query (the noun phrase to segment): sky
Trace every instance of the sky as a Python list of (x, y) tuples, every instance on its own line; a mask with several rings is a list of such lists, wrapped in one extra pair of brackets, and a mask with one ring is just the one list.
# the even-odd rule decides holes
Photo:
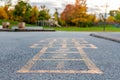
[[(107, 11), (108, 13), (110, 9), (111, 10), (117, 10), (120, 6), (120, 0), (87, 0), (87, 5), (89, 14), (90, 13), (104, 13), (105, 11), (105, 5), (108, 4)], [(74, 4), (75, 2), (75, 0), (29, 0), (32, 6), (33, 5), (38, 5), (39, 8), (41, 4), (42, 5), (46, 5), (46, 7), (50, 9), (51, 13), (52, 14), (55, 10), (56, 7), (59, 11), (60, 12), (62, 12), (64, 9), (66, 4)], [(14, 3), (18, 0), (14, 0), (12, 2)], [(0, 2), (0, 6), (1, 5), (4, 3)]]
[[(109, 10), (117, 10), (120, 6), (120, 0), (87, 0), (86, 4), (87, 2), (88, 12), (91, 13), (104, 13), (105, 11), (105, 6), (107, 3), (108, 8), (107, 6), (107, 12), (108, 14)], [(46, 7), (50, 8), (52, 12), (53, 10), (54, 12), (54, 8), (58, 8), (60, 13), (61, 12), (64, 10), (65, 6), (65, 5), (71, 3), (69, 4), (74, 4), (75, 2), (75, 0), (31, 0), (29, 1), (35, 5), (36, 2), (38, 5), (41, 4), (46, 4)]]

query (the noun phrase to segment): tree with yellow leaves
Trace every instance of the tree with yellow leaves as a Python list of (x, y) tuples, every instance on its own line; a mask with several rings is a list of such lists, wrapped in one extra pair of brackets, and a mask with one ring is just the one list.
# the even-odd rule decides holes
[(68, 4), (64, 10), (61, 15), (61, 19), (65, 21), (65, 22), (71, 24), (69, 23), (76, 24), (76, 26), (84, 26), (84, 23), (85, 25), (88, 21), (88, 19), (89, 15), (85, 12), (87, 12), (86, 1), (87, 0), (76, 0), (75, 4), (74, 5), (70, 4)]
[(5, 10), (4, 11), (4, 7), (0, 7), (0, 19), (8, 19), (8, 16)]
[(87, 9), (86, 4), (86, 0), (76, 0), (74, 12), (74, 19), (73, 17), (72, 22), (76, 24), (78, 26), (85, 26), (83, 24), (87, 22), (88, 21), (87, 17), (88, 19), (88, 15), (86, 13)]
[(30, 18), (32, 19), (30, 19), (31, 21), (29, 22), (34, 23), (37, 21), (39, 13), (39, 11), (37, 7), (38, 6), (34, 6), (32, 9)]
[(115, 22), (115, 20), (114, 16), (109, 16), (106, 21), (109, 23), (111, 23)]

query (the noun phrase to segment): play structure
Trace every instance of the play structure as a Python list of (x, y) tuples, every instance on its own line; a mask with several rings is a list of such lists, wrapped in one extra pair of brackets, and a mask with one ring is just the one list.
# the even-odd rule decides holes
[(60, 27), (62, 26), (57, 23), (59, 22), (53, 19), (55, 18), (51, 18), (48, 20), (40, 20), (36, 22), (36, 25), (39, 26), (52, 26), (56, 27)]

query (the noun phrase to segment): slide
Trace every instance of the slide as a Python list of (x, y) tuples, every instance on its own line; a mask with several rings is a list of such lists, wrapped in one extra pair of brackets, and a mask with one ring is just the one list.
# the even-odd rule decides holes
[(62, 27), (57, 23), (59, 22), (55, 21), (55, 25), (59, 27)]

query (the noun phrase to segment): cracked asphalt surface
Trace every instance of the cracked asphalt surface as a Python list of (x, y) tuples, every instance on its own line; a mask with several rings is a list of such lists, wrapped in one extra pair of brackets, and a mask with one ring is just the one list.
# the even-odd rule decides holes
[[(90, 32), (0, 32), (0, 80), (120, 80), (120, 44), (116, 42), (111, 41), (93, 37), (89, 36)], [(81, 73), (83, 72), (75, 73), (75, 71), (85, 71), (90, 70), (90, 69), (85, 61), (82, 56), (77, 49), (77, 42), (75, 46), (71, 39), (76, 39), (81, 44), (85, 44), (83, 43), (79, 40), (83, 39), (89, 43), (87, 44), (92, 44), (96, 46), (97, 47), (96, 49), (90, 48), (83, 48), (84, 51), (87, 56), (95, 65), (101, 72), (102, 70), (102, 74), (93, 73)], [(40, 56), (39, 57), (36, 61), (31, 67), (28, 72), (24, 73), (19, 73), (18, 71), (28, 63), (29, 61), (34, 59), (33, 57), (36, 55), (46, 46), (49, 46), (45, 53), (43, 49), (44, 54)], [(52, 48), (48, 45), (50, 41), (54, 41), (52, 40), (56, 39), (56, 44), (55, 42)], [(35, 45), (33, 44), (39, 43), (39, 47), (36, 47), (32, 48), (29, 46)], [(49, 70), (46, 72), (41, 73), (41, 70)], [(64, 44), (67, 44), (68, 49), (64, 49), (65, 45)], [(45, 41), (44, 43), (40, 43), (41, 40)], [(73, 70), (73, 74), (71, 71), (71, 74), (69, 70)], [(67, 38), (67, 41), (62, 41)], [(68, 70), (65, 74), (64, 71)], [(61, 47), (63, 43), (63, 49)], [(63, 71), (63, 73), (59, 72), (59, 71)], [(56, 72), (54, 72), (50, 71), (52, 70)], [(46, 40), (46, 39), (50, 39), (51, 40)], [(58, 71), (58, 72), (55, 70), (60, 70)], [(72, 46), (73, 48), (70, 47)], [(36, 72), (31, 72), (34, 71)]]

